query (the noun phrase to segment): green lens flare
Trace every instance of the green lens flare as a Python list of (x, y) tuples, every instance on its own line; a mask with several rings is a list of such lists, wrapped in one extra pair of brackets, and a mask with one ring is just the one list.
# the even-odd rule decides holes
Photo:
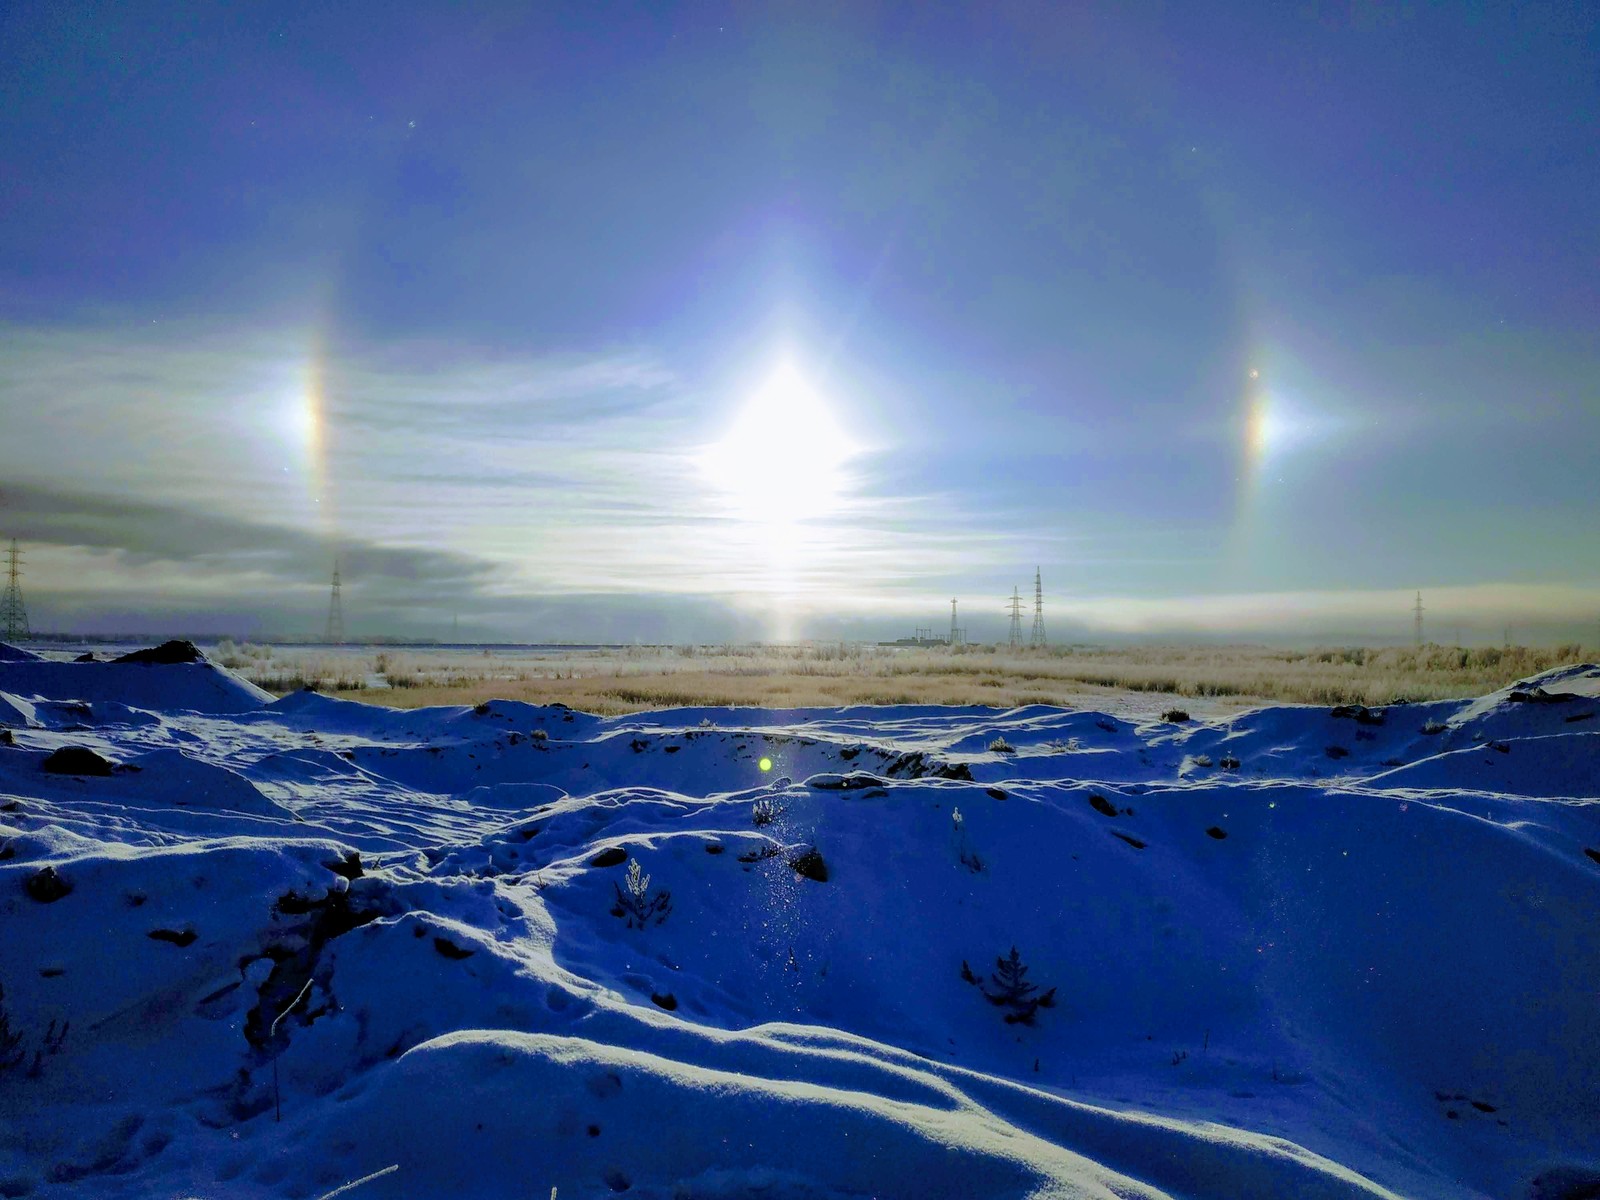
[(772, 768), (773, 764), (771, 759), (767, 757), (762, 757), (759, 761), (758, 766), (762, 772), (769, 772)]

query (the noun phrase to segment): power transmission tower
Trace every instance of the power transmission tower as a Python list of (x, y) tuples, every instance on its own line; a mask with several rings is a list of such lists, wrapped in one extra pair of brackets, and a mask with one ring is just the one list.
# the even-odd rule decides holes
[(1010, 619), (1009, 639), (1008, 643), (1011, 648), (1020, 648), (1022, 643), (1021, 628), (1021, 621), (1022, 603), (1018, 589), (1014, 587), (1013, 595), (1009, 603)]
[(328, 644), (344, 644), (344, 627), (341, 594), (341, 578), (339, 564), (336, 557), (332, 578), (330, 604), (324, 640)]
[(957, 624), (957, 601), (954, 597), (951, 602), (952, 606), (952, 611), (949, 644), (952, 648), (959, 644), (960, 636), (960, 631)]
[(1035, 612), (1030, 641), (1030, 646), (1043, 648), (1046, 644), (1046, 637), (1043, 613), (1042, 594), (1042, 575), (1040, 569), (1036, 566), (1035, 595)]
[(1423, 639), (1424, 635), (1423, 616), (1424, 609), (1419, 590), (1416, 594), (1414, 609), (1414, 636), (1416, 648), (1421, 648), (1424, 643)]
[(12, 538), (8, 553), (8, 584), (3, 598), (0, 602), (0, 621), (4, 624), (6, 641), (13, 643), (29, 637), (28, 617), (19, 582), (22, 573), (20, 569), (22, 559), (17, 540)]

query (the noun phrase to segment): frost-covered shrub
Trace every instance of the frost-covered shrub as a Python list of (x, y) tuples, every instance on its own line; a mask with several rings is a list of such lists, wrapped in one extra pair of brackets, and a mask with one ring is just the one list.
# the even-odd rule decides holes
[(959, 808), (954, 808), (951, 815), (952, 825), (952, 837), (958, 861), (974, 873), (981, 873), (985, 868), (985, 864), (971, 844), (965, 829), (964, 818)]
[(1012, 754), (1016, 752), (1015, 747), (1006, 741), (1003, 736), (998, 735), (988, 744), (988, 750), (993, 753), (1008, 754)]
[(670, 893), (663, 888), (652, 895), (650, 877), (644, 874), (636, 859), (630, 862), (625, 881), (626, 885), (614, 884), (617, 902), (611, 910), (612, 915), (625, 921), (628, 927), (642, 929), (651, 923), (660, 925), (672, 911)]
[(1165, 711), (1161, 714), (1161, 721), (1169, 723), (1183, 723), (1190, 721), (1190, 716), (1188, 712), (1184, 710), (1176, 708), (1172, 708)]
[(770, 824), (775, 820), (779, 812), (770, 797), (760, 797), (752, 804), (752, 823), (758, 827)]

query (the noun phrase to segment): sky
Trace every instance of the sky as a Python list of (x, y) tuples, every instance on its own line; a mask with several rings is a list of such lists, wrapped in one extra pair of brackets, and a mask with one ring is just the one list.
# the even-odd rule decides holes
[(1013, 586), (1030, 602), (1038, 568), (1051, 638), (1407, 641), (1419, 589), (1435, 641), (1600, 639), (1600, 15), (1588, 4), (844, 4), (258, 5), (105, 6), (9, 0), (0, 18), (0, 532), (24, 545), (24, 591), (35, 630), (309, 636), (322, 633), (337, 560), (347, 635), (471, 640), (651, 642), (887, 638), (948, 626), (952, 596), (971, 640), (1004, 639)]

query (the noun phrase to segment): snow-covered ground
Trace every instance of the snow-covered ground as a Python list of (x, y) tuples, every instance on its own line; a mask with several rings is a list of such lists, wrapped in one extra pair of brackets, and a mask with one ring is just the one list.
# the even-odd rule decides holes
[(518, 704), (395, 712), (299, 692), (277, 701), (211, 663), (45, 663), (6, 653), (0, 671), (0, 887), (0, 1196), (316, 1197), (393, 1165), (352, 1192), (357, 1198), (410, 1197), (837, 1197), (1594, 1197), (1600, 1175), (1600, 667), (1570, 667), (1480, 699), (1364, 710), (1285, 707), (1184, 724), (1047, 708), (695, 709), (610, 718)]

